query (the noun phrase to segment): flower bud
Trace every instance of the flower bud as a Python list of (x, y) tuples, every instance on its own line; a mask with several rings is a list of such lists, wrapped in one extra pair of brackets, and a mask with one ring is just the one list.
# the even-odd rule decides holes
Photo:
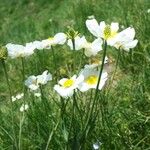
[(70, 27), (67, 33), (66, 33), (69, 39), (75, 39), (75, 37), (79, 35), (78, 31), (76, 31), (72, 28)]
[(7, 49), (5, 47), (1, 46), (0, 47), (0, 60), (5, 60), (7, 58), (8, 54)]

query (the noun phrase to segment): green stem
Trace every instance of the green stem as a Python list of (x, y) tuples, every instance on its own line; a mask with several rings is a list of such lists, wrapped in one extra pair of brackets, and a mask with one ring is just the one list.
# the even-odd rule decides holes
[(11, 107), (11, 112), (12, 126), (12, 130), (14, 137), (13, 145), (15, 142), (16, 149), (18, 149), (17, 145), (15, 132), (14, 125), (14, 117), (13, 108), (12, 95), (11, 89), (9, 81), (9, 79), (6, 67), (5, 62), (4, 60), (1, 60), (4, 71), (7, 84), (9, 92), (9, 96)]
[(102, 74), (104, 66), (105, 59), (106, 55), (107, 47), (107, 43), (108, 42), (104, 41), (104, 50), (102, 63), (101, 68), (99, 74), (98, 80), (95, 92), (95, 94), (92, 106), (89, 112), (89, 113), (86, 123), (85, 130), (85, 132), (87, 128), (92, 114), (93, 112), (97, 97), (98, 97), (99, 86)]
[(51, 141), (53, 135), (55, 131), (56, 131), (59, 124), (60, 120), (59, 120), (55, 127), (50, 134), (47, 142), (45, 150), (48, 150), (49, 145)]
[(73, 48), (74, 52), (75, 50), (75, 39), (74, 38), (70, 39), (72, 40)]
[(25, 88), (25, 83), (24, 85), (25, 79), (25, 67), (24, 58), (22, 56), (21, 60), (22, 66), (22, 76), (23, 90), (24, 96), (23, 99), (25, 105), (25, 91), (26, 93)]
[[(75, 127), (73, 126), (74, 116), (75, 115), (75, 102), (74, 99), (75, 97), (73, 96), (73, 107), (72, 107), (72, 116), (71, 116), (71, 123), (70, 123), (70, 127), (69, 127), (69, 134), (68, 137), (71, 137), (72, 127)], [(68, 139), (69, 140), (69, 139)], [(69, 141), (68, 142), (69, 142)]]
[(10, 101), (13, 106), (12, 97), (11, 87), (10, 87), (8, 75), (6, 67), (5, 62), (6, 61), (2, 60), (2, 64), (4, 71), (5, 75), (8, 88), (9, 92)]
[(19, 150), (21, 150), (21, 141), (22, 131), (22, 127), (24, 119), (24, 111), (22, 117), (20, 121), (20, 125), (19, 128), (20, 126), (19, 133), (19, 145), (18, 143), (19, 147)]
[(55, 52), (53, 46), (51, 46), (52, 52), (53, 57), (54, 67), (56, 74), (56, 78), (57, 80), (58, 73), (56, 60)]
[(73, 69), (76, 70), (76, 64), (75, 66), (76, 61), (76, 57), (75, 44), (75, 39), (73, 37), (71, 40), (72, 42), (73, 47), (73, 51), (72, 55), (73, 53), (72, 58), (73, 56), (72, 60), (74, 61), (73, 64)]
[(102, 74), (104, 66), (105, 62), (104, 64), (106, 55), (107, 47), (107, 43), (108, 42), (104, 41), (104, 50), (102, 63), (100, 73), (99, 71), (99, 76), (96, 88), (95, 94), (95, 98), (93, 99), (96, 99), (99, 89), (99, 86)]

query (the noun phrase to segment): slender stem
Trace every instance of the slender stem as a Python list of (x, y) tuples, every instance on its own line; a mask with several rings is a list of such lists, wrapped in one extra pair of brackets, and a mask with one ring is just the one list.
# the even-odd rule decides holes
[(75, 90), (73, 96), (74, 104), (79, 113), (79, 114), (82, 119), (82, 115), (80, 110), (78, 104), (76, 97), (76, 93)]
[(57, 80), (58, 73), (56, 60), (55, 52), (53, 46), (51, 46), (52, 52), (53, 57), (54, 67), (56, 74), (56, 78)]
[(22, 131), (22, 127), (24, 119), (24, 111), (22, 117), (20, 120), (20, 124), (19, 129), (20, 127), (19, 132), (19, 141), (18, 146), (19, 144), (18, 148), (19, 146), (19, 150), (21, 150), (21, 141)]
[(12, 98), (12, 96), (11, 87), (10, 87), (8, 75), (6, 67), (5, 62), (4, 60), (0, 61), (2, 62), (2, 66), (3, 66), (6, 79), (7, 84), (9, 91), (9, 95), (11, 104), (13, 105)]
[(73, 37), (71, 40), (72, 42), (73, 47), (73, 51), (72, 55), (73, 53), (72, 58), (73, 56), (72, 60), (74, 60), (73, 65), (73, 69), (76, 70), (75, 61), (76, 63), (76, 57), (75, 44), (75, 39)]
[[(23, 98), (23, 104), (25, 107), (25, 98), (26, 88), (24, 83), (25, 79), (25, 62), (23, 61), (25, 61), (23, 57), (21, 57), (22, 69), (22, 77), (23, 91), (24, 95)], [(24, 119), (24, 110), (23, 113), (22, 117), (20, 121), (20, 124), (19, 128), (20, 126), (19, 133), (19, 141), (18, 146), (19, 144), (19, 150), (21, 150), (21, 141), (22, 131), (22, 127)]]
[(108, 42), (104, 41), (104, 50), (102, 63), (101, 68), (99, 74), (98, 80), (95, 92), (95, 94), (92, 106), (89, 112), (89, 113), (86, 124), (85, 129), (85, 131), (88, 126), (89, 121), (93, 112), (93, 111), (97, 97), (98, 96), (99, 86), (102, 74), (103, 71), (105, 58), (107, 49), (107, 43)]
[(11, 89), (9, 81), (9, 79), (6, 67), (5, 62), (4, 60), (1, 60), (4, 71), (7, 84), (9, 92), (9, 96), (11, 107), (11, 112), (12, 126), (12, 131), (14, 135), (14, 139), (13, 144), (15, 143), (16, 149), (18, 149), (17, 145), (15, 132), (14, 125), (14, 117), (13, 108), (12, 95)]
[(23, 89), (24, 97), (23, 95), (24, 106), (25, 104), (25, 91), (26, 93), (25, 88), (25, 83), (24, 85), (25, 77), (25, 67), (24, 58), (22, 56), (21, 60), (22, 66), (22, 79)]
[(48, 150), (49, 145), (51, 141), (53, 135), (55, 131), (56, 131), (59, 124), (60, 120), (59, 120), (55, 127), (50, 134), (47, 142), (45, 150)]
[(75, 40), (76, 39), (72, 38), (73, 50), (75, 50)]
[[(72, 116), (71, 116), (71, 123), (69, 128), (69, 136), (68, 137), (71, 137), (71, 131), (72, 131), (72, 127), (75, 127), (73, 126), (74, 116), (75, 115), (75, 104), (74, 104), (75, 102), (74, 102), (74, 97), (73, 98)], [(68, 139), (69, 140), (69, 139)], [(69, 141), (68, 142), (69, 142)]]
[(96, 88), (95, 94), (95, 98), (93, 99), (96, 99), (98, 93), (99, 87), (100, 82), (103, 70), (104, 66), (105, 62), (104, 64), (106, 55), (107, 47), (107, 43), (108, 42), (104, 41), (104, 50), (102, 63), (101, 68), (99, 74), (99, 76)]

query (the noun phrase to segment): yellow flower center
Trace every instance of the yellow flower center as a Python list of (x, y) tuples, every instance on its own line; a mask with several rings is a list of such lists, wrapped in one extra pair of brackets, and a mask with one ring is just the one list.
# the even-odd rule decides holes
[(109, 25), (107, 25), (104, 30), (104, 39), (106, 40), (110, 38), (112, 38), (118, 33), (115, 31), (111, 31), (111, 29)]
[(91, 64), (100, 64), (100, 63), (99, 59), (94, 58), (91, 60)]
[(37, 85), (37, 80), (32, 80), (32, 84)]
[(49, 37), (48, 40), (53, 40), (54, 38), (53, 37)]
[(74, 83), (74, 81), (72, 79), (68, 79), (64, 82), (63, 87), (66, 88), (67, 88), (73, 85)]
[(99, 78), (95, 75), (92, 75), (88, 77), (85, 81), (87, 84), (92, 85), (97, 83), (98, 79)]

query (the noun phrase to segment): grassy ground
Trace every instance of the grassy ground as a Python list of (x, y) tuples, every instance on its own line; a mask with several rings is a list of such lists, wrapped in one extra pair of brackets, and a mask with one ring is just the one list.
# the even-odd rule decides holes
[[(46, 149), (49, 137), (51, 137), (48, 149), (53, 150), (58, 149), (62, 150), (67, 149), (82, 149), (87, 150), (92, 148), (93, 143), (100, 141), (102, 150), (150, 150), (150, 39), (149, 35), (150, 31), (150, 13), (146, 13), (150, 6), (150, 1), (148, 0), (60, 0), (0, 0), (0, 44), (5, 45), (10, 42), (15, 43), (22, 44), (36, 40), (41, 40), (51, 36), (60, 31), (66, 32), (69, 26), (71, 26), (90, 39), (93, 38), (85, 26), (85, 22), (88, 16), (94, 15), (97, 20), (101, 21), (103, 20), (109, 23), (114, 22), (118, 22), (126, 28), (130, 26), (134, 27), (136, 31), (136, 37), (139, 41), (138, 46), (129, 54), (123, 54), (123, 58), (120, 60), (113, 84), (108, 93), (109, 86), (103, 91), (101, 96), (97, 105), (100, 111), (96, 119), (94, 114), (86, 131), (83, 130), (86, 118), (84, 114), (87, 114), (90, 101), (90, 91), (81, 97), (81, 93), (77, 94), (80, 110), (83, 115), (83, 121), (77, 111), (73, 121), (73, 131), (69, 133), (72, 115), (72, 101), (62, 101), (53, 90), (53, 85), (57, 83), (54, 80), (43, 88), (45, 97), (41, 100), (40, 98), (34, 99), (28, 91), (25, 99), (31, 107), (23, 117), (19, 110), (22, 101), (16, 101), (13, 108), (14, 116), (14, 125), (16, 144), (13, 142), (14, 135), (11, 129), (11, 117), (10, 113), (11, 105), (9, 101), (9, 94), (2, 66), (0, 63), (0, 149), (5, 150), (17, 149), (21, 150), (41, 150)], [(55, 76), (55, 67), (52, 55), (49, 51), (45, 51), (45, 53), (39, 52), (39, 56), (35, 54), (25, 60), (25, 70), (26, 78), (33, 74), (37, 75), (47, 69)], [(57, 46), (56, 51), (57, 68), (60, 74), (59, 79), (64, 76), (71, 75), (78, 72), (78, 61), (74, 62), (72, 58), (74, 54), (70, 52), (68, 47), (64, 46)], [(21, 60), (15, 60), (7, 59), (6, 64), (12, 91), (14, 95), (22, 91), (22, 87)], [(112, 67), (116, 63), (117, 51), (109, 46), (108, 51), (108, 55), (112, 63)], [(86, 58), (81, 58), (80, 52), (75, 54), (77, 59), (82, 60), (82, 68), (87, 61), (90, 61)], [(76, 67), (73, 70), (74, 63)]]

